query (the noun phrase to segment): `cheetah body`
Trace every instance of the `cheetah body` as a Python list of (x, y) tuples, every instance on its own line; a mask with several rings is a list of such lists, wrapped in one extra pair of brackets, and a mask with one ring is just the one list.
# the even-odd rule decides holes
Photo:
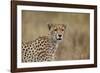
[(54, 60), (54, 54), (56, 51), (56, 47), (57, 49), (56, 45), (58, 45), (54, 42), (53, 42), (49, 40), (51, 39), (46, 36), (42, 36), (44, 37), (39, 37), (39, 38), (33, 41), (29, 42), (23, 43), (24, 46), (22, 48), (22, 53), (23, 57), (22, 58), (22, 62), (36, 62), (49, 61)]
[(27, 42), (23, 42), (22, 45), (22, 62), (40, 62), (47, 61), (51, 61), (55, 60), (55, 54), (60, 40), (62, 40), (64, 32), (64, 26), (62, 25), (51, 25), (53, 26), (49, 25), (48, 27), (49, 27), (50, 32), (49, 36), (44, 36), (40, 37), (35, 40)]

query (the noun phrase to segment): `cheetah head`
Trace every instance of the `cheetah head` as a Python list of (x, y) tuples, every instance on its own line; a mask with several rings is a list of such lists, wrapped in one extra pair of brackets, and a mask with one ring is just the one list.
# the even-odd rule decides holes
[(50, 32), (51, 37), (52, 35), (53, 40), (58, 41), (64, 40), (63, 39), (63, 37), (66, 27), (64, 24), (48, 24), (48, 25)]

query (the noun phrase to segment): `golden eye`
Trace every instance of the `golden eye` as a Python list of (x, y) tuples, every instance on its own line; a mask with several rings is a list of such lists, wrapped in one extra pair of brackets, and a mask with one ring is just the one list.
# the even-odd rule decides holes
[(57, 29), (54, 29), (54, 31), (57, 31)]

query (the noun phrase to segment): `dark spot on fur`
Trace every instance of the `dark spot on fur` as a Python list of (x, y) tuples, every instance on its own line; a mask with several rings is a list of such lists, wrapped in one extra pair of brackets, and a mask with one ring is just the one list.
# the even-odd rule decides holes
[(28, 52), (31, 53), (31, 51)]
[(27, 46), (24, 47), (27, 48)]
[(30, 58), (30, 57), (31, 56), (27, 57)]
[(24, 48), (23, 50), (25, 50)]
[(28, 51), (28, 49), (25, 50)]

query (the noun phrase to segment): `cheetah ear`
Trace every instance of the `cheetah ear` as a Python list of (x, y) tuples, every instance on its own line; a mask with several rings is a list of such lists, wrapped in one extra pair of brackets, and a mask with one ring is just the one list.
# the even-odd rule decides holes
[(66, 24), (63, 24), (63, 25), (66, 30)]
[(48, 25), (49, 31), (53, 25), (54, 24), (48, 24)]

